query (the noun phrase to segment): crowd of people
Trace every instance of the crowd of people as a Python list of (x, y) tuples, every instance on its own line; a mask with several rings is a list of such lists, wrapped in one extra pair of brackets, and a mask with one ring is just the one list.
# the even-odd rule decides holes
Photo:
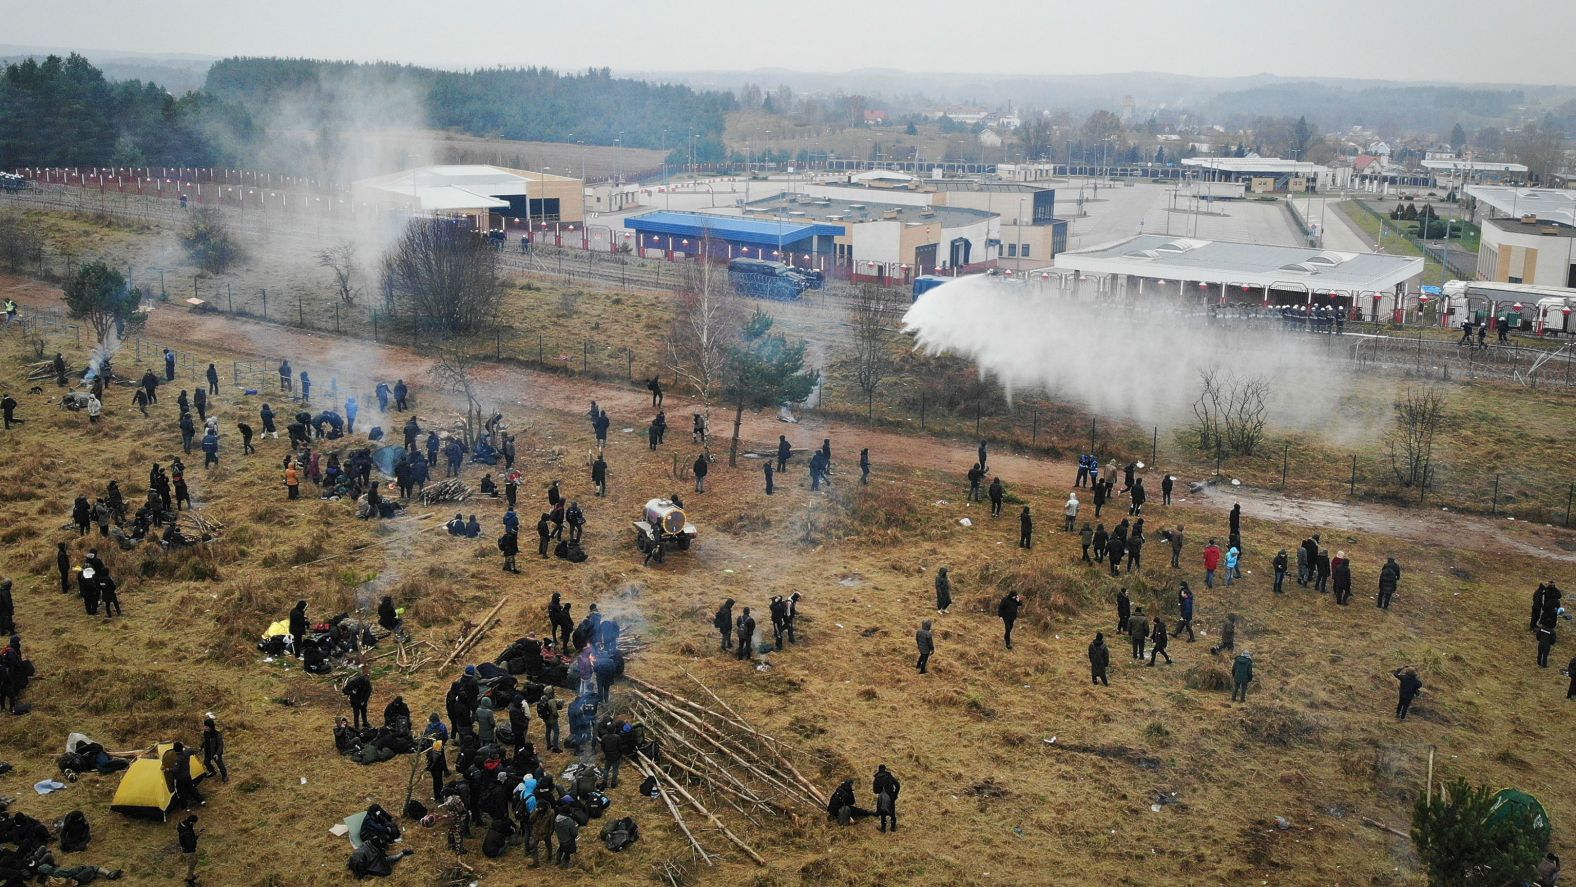
[[(496, 858), (518, 844), (531, 859), (571, 867), (582, 829), (610, 809), (623, 762), (656, 751), (642, 725), (611, 714), (611, 690), (623, 669), (619, 625), (592, 605), (580, 621), (556, 591), (546, 607), (546, 634), (520, 636), (492, 661), (464, 665), (445, 693), (442, 707), (417, 724), (403, 694), (389, 696), (375, 725), (371, 715), (378, 694), (366, 651), (388, 636), (406, 637), (401, 611), (385, 595), (374, 622), (350, 613), (315, 622), (301, 599), (286, 618), (287, 631), (259, 645), (270, 654), (296, 657), (307, 673), (345, 676), (337, 685), (351, 712), (334, 720), (334, 749), (363, 765), (416, 754), (431, 783), (431, 808), (416, 801), (403, 814), (446, 830), (450, 849), (462, 853), (474, 831), (483, 831), (482, 852)], [(279, 464), (290, 501), (310, 482), (324, 499), (351, 499), (363, 518), (389, 518), (427, 486), (441, 461), (445, 477), (460, 477), (467, 462), (502, 466), (502, 488), (485, 472), (480, 492), (505, 501), (498, 546), (505, 571), (518, 574), (519, 490), (525, 477), (516, 465), (515, 440), (495, 415), (475, 438), (423, 428), (417, 415), (406, 416), (389, 470), (398, 495), (388, 495), (373, 475), (384, 430), (364, 422), (366, 445), (354, 439), (361, 409), (356, 396), (341, 398), (333, 379), (320, 409), (309, 409), (314, 381), (285, 362), (279, 366), (279, 396), (289, 401), (288, 447)], [(1215, 587), (1245, 581), (1241, 505), (1232, 507), (1220, 538), (1205, 534), (1195, 567), (1184, 566), (1189, 533), (1179, 521), (1158, 531), (1170, 554), (1169, 568), (1143, 565), (1148, 501), (1141, 462), (1119, 465), (1084, 453), (1062, 511), (1070, 556), (1110, 577), (1161, 575), (1175, 582), (1175, 601), (1146, 609), (1123, 587), (1116, 592), (1114, 638), (1126, 638), (1133, 662), (1149, 668), (1173, 664), (1171, 640), (1194, 643), (1197, 614)], [(182, 454), (150, 468), (145, 498), (128, 503), (114, 479), (98, 494), (74, 499), (69, 527), (129, 549), (155, 536), (166, 547), (194, 544), (179, 528), (180, 515), (193, 504), (182, 457), (200, 448), (206, 471), (221, 465), (219, 414), (226, 411), (216, 366), (208, 364), (205, 385), (174, 398)], [(773, 633), (765, 637), (751, 608), (727, 597), (711, 617), (721, 652), (747, 662), (797, 643), (802, 593), (770, 596), (765, 613)], [(1354, 592), (1352, 562), (1343, 549), (1331, 553), (1316, 533), (1269, 558), (1272, 593), (1284, 594), (1284, 578), (1295, 564), (1297, 584), (1348, 606)], [(177, 741), (162, 763), (177, 805), (188, 811), (205, 805), (190, 762), (200, 752), (205, 771), (228, 783), (224, 736), (208, 716), (196, 749)], [(55, 551), (62, 593), (77, 592), (88, 616), (124, 616), (117, 584), (95, 546), (75, 565), (67, 541)], [(552, 479), (537, 523), (538, 556), (582, 560), (585, 511)], [(840, 783), (825, 808), (830, 819), (843, 824), (875, 816), (883, 832), (897, 829), (898, 779), (883, 763), (871, 777), (872, 810), (858, 806), (852, 779)], [(393, 816), (376, 804), (367, 809), (349, 865), (357, 876), (385, 874), (410, 851), (394, 851), (401, 830)], [(25, 714), (21, 695), (34, 671), (22, 654), (9, 581), (0, 583), (0, 634), (11, 638), (0, 659), (0, 705)], [(1245, 703), (1256, 665), (1251, 651), (1238, 648), (1239, 616), (1225, 613), (1211, 656), (1227, 655), (1233, 702)], [(915, 630), (916, 673), (926, 675), (938, 655), (936, 622), (952, 617), (953, 577), (945, 565), (934, 574), (936, 613)], [(981, 440), (966, 476), (968, 503), (988, 503), (992, 520), (1006, 514), (1007, 483), (990, 469), (988, 441)], [(1563, 610), (1558, 586), (1548, 580), (1536, 591), (1529, 628), (1537, 638), (1539, 666), (1547, 667)], [(24, 819), (15, 819), (16, 851), (0, 848), (0, 879), (15, 864), (41, 874), (54, 864)], [(594, 447), (588, 459), (594, 496), (607, 495), (609, 414), (593, 401), (589, 414)], [(150, 367), (136, 387), (134, 403), (143, 415), (159, 404), (158, 389), (176, 380), (176, 355), (166, 349), (163, 380)], [(705, 416), (693, 415), (694, 492), (705, 495), (711, 467)], [(832, 439), (826, 436), (808, 457), (807, 489), (818, 493), (833, 482)], [(1016, 590), (994, 601), (1005, 651), (1014, 650), (1014, 629), (1028, 604)], [(1110, 642), (1102, 629), (1086, 647), (1092, 686), (1110, 686)], [(192, 813), (178, 823), (177, 836), (190, 885), (197, 880), (198, 816)], [(660, 379), (649, 381), (654, 415), (646, 430), (649, 450), (663, 448), (668, 427)], [(1395, 718), (1404, 720), (1423, 687), (1415, 666), (1393, 670), (1399, 688)], [(1387, 611), (1398, 593), (1403, 570), (1392, 556), (1379, 569), (1374, 601)], [(411, 390), (402, 379), (375, 387), (379, 414), (407, 411)], [(797, 453), (782, 434), (763, 466), (766, 496)], [(444, 526), (451, 537), (474, 539), (484, 534), (478, 514), (458, 512)], [(259, 409), (260, 440), (277, 440), (280, 418), (268, 401)], [(1018, 546), (1032, 549), (1036, 530), (1030, 505), (1021, 505)], [(631, 821), (604, 830), (603, 840), (633, 841), (638, 832)], [(237, 419), (243, 457), (255, 454), (253, 426)], [(1171, 506), (1175, 478), (1162, 476), (1160, 508)], [(869, 448), (859, 452), (860, 483), (870, 483)], [(1571, 659), (1568, 698), (1576, 698), (1576, 660)], [(1080, 522), (1086, 486), (1094, 519)], [(541, 746), (530, 739), (533, 716), (541, 722)], [(19, 422), (6, 395), (5, 427)], [(1119, 508), (1108, 530), (1103, 508)], [(1189, 581), (1202, 583), (1204, 599), (1196, 597)]]

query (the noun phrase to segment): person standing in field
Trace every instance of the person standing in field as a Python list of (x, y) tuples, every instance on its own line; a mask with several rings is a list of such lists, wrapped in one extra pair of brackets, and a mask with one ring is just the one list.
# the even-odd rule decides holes
[(1007, 650), (1012, 650), (1012, 632), (1023, 604), (1023, 600), (1020, 594), (1014, 590), (1005, 595), (998, 606), (998, 616), (1002, 619), (1004, 626), (1004, 645)]
[(928, 662), (935, 649), (931, 620), (925, 620), (915, 635), (916, 645), (918, 652), (918, 658), (916, 662), (916, 669), (919, 674), (928, 674)]
[(1109, 649), (1105, 643), (1103, 633), (1098, 632), (1089, 646), (1087, 653), (1090, 665), (1092, 684), (1109, 686), (1107, 674), (1109, 666)]
[(939, 569), (935, 579), (935, 589), (937, 612), (942, 615), (946, 615), (950, 609), (951, 601), (951, 585), (948, 568), (944, 566)]

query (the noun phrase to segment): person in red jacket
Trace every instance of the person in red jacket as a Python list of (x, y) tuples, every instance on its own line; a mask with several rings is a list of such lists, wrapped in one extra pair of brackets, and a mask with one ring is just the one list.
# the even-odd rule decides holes
[(1205, 581), (1207, 587), (1212, 588), (1215, 573), (1221, 561), (1222, 553), (1215, 540), (1211, 539), (1203, 552), (1203, 561), (1206, 574)]

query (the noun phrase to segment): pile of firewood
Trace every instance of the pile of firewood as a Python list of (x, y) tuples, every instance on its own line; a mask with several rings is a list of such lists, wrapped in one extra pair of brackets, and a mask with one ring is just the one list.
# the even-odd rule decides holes
[(626, 675), (630, 684), (631, 710), (661, 747), (661, 765), (640, 754), (635, 762), (643, 774), (656, 778), (667, 810), (688, 840), (696, 857), (712, 866), (714, 853), (703, 847), (680, 811), (687, 806), (706, 824), (724, 836), (757, 863), (765, 866), (765, 860), (731, 831), (684, 785), (705, 790), (754, 822), (757, 814), (782, 816), (826, 806), (827, 799), (789, 759), (797, 751), (752, 727), (732, 708), (694, 676), (684, 672), (707, 696), (706, 704)]
[(418, 493), (418, 500), (425, 505), (432, 505), (447, 502), (458, 502), (465, 501), (471, 494), (471, 490), (457, 478), (450, 478), (437, 483), (430, 483)]
[(56, 375), (52, 361), (44, 361), (40, 362), (27, 364), (27, 381), (34, 381), (53, 380)]
[(224, 530), (223, 524), (215, 519), (205, 517), (194, 511), (181, 511), (176, 518), (177, 528), (183, 538), (189, 543), (210, 542), (222, 537)]

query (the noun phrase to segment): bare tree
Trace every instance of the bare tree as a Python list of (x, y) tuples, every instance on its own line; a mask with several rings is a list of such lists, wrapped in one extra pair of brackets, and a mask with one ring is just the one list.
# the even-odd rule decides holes
[(710, 262), (702, 262), (698, 266), (687, 268), (672, 326), (666, 344), (668, 368), (685, 388), (701, 401), (707, 413), (718, 394), (732, 347), (738, 340), (743, 319), (735, 296), (728, 290), (726, 281)]
[(867, 401), (867, 419), (873, 419), (873, 397), (880, 384), (894, 370), (893, 344), (898, 334), (896, 327), (900, 314), (899, 307), (883, 288), (867, 284), (857, 287), (849, 311), (852, 338), (845, 364), (852, 368), (857, 382)]
[(353, 305), (360, 290), (359, 282), (360, 270), (355, 243), (347, 239), (341, 241), (321, 251), (318, 255), (318, 265), (330, 270), (334, 280), (335, 291), (346, 306)]
[(1387, 440), (1393, 470), (1399, 482), (1408, 487), (1427, 483), (1432, 461), (1432, 451), (1436, 436), (1446, 419), (1444, 398), (1437, 390), (1408, 388), (1394, 404), (1394, 425)]
[(495, 315), (505, 288), (498, 270), (498, 251), (477, 234), (442, 219), (413, 219), (383, 259), (382, 267), (385, 291), (408, 309), (411, 317), (419, 324), (444, 333), (467, 335), (479, 332)]
[(30, 224), (22, 213), (13, 211), (0, 213), (0, 265), (12, 273), (20, 272), (28, 262), (37, 262), (42, 252), (43, 239), (34, 225)]
[(1200, 371), (1201, 392), (1193, 404), (1194, 428), (1199, 433), (1201, 449), (1221, 448), (1237, 455), (1253, 455), (1262, 442), (1268, 415), (1269, 383), (1261, 377), (1243, 378), (1212, 368)]
[(458, 395), (465, 400), (464, 423), (467, 443), (474, 442), (485, 421), (479, 388), (476, 379), (478, 366), (483, 362), (478, 355), (477, 342), (468, 338), (450, 337), (440, 341), (435, 350), (435, 359), (429, 374), (435, 385), (442, 390)]
[(212, 274), (223, 274), (234, 264), (245, 258), (245, 252), (234, 236), (223, 213), (215, 207), (199, 207), (192, 210), (179, 236), (191, 259), (199, 268)]

